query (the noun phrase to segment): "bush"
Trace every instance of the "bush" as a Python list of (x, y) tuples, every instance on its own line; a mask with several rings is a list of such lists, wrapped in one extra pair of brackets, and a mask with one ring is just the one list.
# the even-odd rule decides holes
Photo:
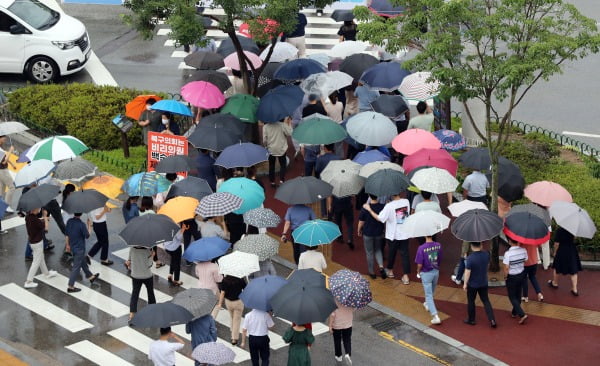
[(92, 151), (83, 155), (83, 158), (95, 164), (100, 171), (106, 172), (123, 179), (127, 179), (131, 175), (145, 170), (145, 165), (147, 158), (147, 148), (143, 145), (130, 148), (130, 158), (125, 160), (122, 149), (109, 150), (96, 152)]
[[(151, 94), (152, 92), (108, 86), (74, 83), (67, 84), (32, 85), (18, 89), (9, 94), (9, 110), (24, 119), (61, 134), (68, 134), (79, 138), (90, 148), (105, 150), (121, 147), (120, 132), (112, 123), (112, 119), (119, 113), (124, 113), (126, 103), (139, 94)], [(128, 132), (129, 143), (134, 146), (141, 144), (141, 129), (136, 123), (134, 128)]]

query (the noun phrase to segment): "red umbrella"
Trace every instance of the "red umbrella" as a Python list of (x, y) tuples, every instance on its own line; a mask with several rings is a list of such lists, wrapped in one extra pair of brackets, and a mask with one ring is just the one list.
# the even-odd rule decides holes
[(415, 169), (424, 166), (436, 167), (448, 171), (452, 176), (456, 176), (458, 166), (458, 162), (452, 157), (452, 155), (445, 150), (441, 149), (434, 149), (424, 148), (404, 158), (403, 165), (406, 174), (408, 174)]
[(423, 148), (432, 149), (441, 149), (441, 142), (430, 132), (420, 129), (409, 129), (396, 136), (392, 142), (392, 146), (396, 151), (405, 155), (410, 155)]
[(524, 195), (533, 202), (546, 207), (550, 207), (554, 201), (558, 201), (573, 202), (571, 194), (563, 187), (560, 184), (549, 181), (538, 181), (527, 186), (524, 191)]
[(148, 99), (152, 98), (159, 102), (162, 98), (156, 95), (139, 95), (132, 100), (126, 104), (126, 111), (125, 115), (138, 121), (142, 113), (146, 108), (146, 104)]

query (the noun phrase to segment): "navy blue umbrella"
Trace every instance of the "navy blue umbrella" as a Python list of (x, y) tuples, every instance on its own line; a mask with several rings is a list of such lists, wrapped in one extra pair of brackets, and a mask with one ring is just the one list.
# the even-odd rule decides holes
[(402, 15), (406, 8), (402, 6), (395, 6), (391, 4), (390, 0), (372, 0), (368, 6), (371, 11), (377, 15), (384, 17), (390, 18), (395, 17)]
[(243, 290), (239, 297), (243, 302), (245, 307), (266, 311), (272, 310), (270, 300), (288, 281), (282, 277), (276, 276), (268, 275), (253, 279)]
[(370, 89), (389, 92), (398, 89), (403, 80), (406, 76), (411, 75), (409, 71), (403, 69), (399, 63), (395, 62), (386, 62), (384, 63), (380, 63), (369, 68), (364, 71), (360, 79), (360, 81), (367, 85)]
[(291, 116), (296, 109), (301, 105), (304, 95), (303, 91), (298, 86), (292, 85), (282, 85), (273, 89), (260, 99), (260, 103), (257, 112), (257, 119), (265, 123), (272, 123), (280, 121), (287, 116)]
[(305, 58), (300, 58), (302, 59), (297, 59), (287, 62), (282, 65), (275, 71), (274, 76), (275, 79), (293, 81), (298, 80), (302, 80), (313, 74), (325, 72), (327, 71), (325, 67), (320, 63), (314, 60)]
[(239, 167), (249, 167), (268, 160), (268, 151), (262, 146), (251, 143), (240, 143), (238, 144), (232, 145), (224, 149), (216, 160), (215, 165), (221, 166), (228, 169)]

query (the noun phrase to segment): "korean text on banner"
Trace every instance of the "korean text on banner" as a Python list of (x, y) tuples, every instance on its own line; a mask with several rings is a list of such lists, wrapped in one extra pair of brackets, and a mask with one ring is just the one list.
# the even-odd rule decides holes
[[(171, 135), (155, 132), (148, 132), (148, 145), (147, 166), (148, 171), (154, 171), (156, 166), (159, 161), (169, 156), (176, 155), (180, 155), (187, 156), (188, 152), (188, 145), (187, 138), (183, 136)], [(178, 172), (177, 174), (185, 177), (187, 176), (187, 172)]]

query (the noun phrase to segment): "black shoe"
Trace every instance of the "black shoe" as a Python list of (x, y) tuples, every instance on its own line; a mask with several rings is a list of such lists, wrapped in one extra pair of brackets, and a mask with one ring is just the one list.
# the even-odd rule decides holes
[(371, 273), (369, 275), (372, 279), (376, 279), (377, 278), (375, 274)]
[(54, 249), (55, 247), (55, 245), (49, 244), (45, 249), (44, 247), (44, 251), (50, 251)]
[(33, 259), (33, 257), (31, 256), (26, 256), (25, 259), (25, 261), (32, 261)]
[(97, 273), (87, 279), (90, 281), (90, 284), (93, 284), (95, 280), (96, 281), (99, 277), (100, 275), (101, 274)]
[(355, 247), (352, 241), (350, 239), (347, 243), (350, 249), (353, 250), (355, 249)]
[(50, 246), (52, 246), (53, 242), (53, 241), (48, 239), (47, 241), (47, 245)]
[(466, 319), (462, 321), (464, 322), (463, 323), (474, 326), (475, 325), (476, 325), (475, 321), (471, 321), (471, 320)]
[(386, 279), (387, 278), (387, 274), (384, 268), (381, 268), (380, 270), (380, 274), (382, 278), (382, 279)]
[(8, 230), (0, 230), (0, 234), (3, 235), (8, 233)]
[(81, 291), (81, 288), (74, 287), (72, 288), (68, 288), (67, 291), (68, 293), (72, 293)]
[(577, 292), (572, 290), (570, 291), (573, 296), (579, 296), (578, 290)]
[(490, 326), (493, 328), (496, 328), (497, 326), (496, 322), (495, 320), (491, 320), (490, 322)]
[(195, 263), (186, 260), (186, 266), (191, 266)]
[(86, 261), (88, 265), (91, 265), (91, 257), (88, 255), (86, 255)]
[(104, 265), (109, 266), (115, 263), (111, 260), (104, 260), (106, 261), (101, 261), (101, 264)]

